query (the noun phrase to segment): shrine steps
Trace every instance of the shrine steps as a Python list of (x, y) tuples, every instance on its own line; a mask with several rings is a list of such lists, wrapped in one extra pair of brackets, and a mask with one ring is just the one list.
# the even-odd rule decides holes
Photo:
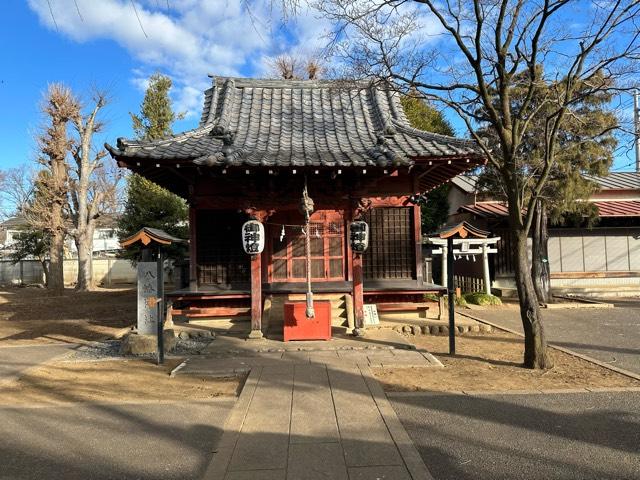
[(245, 332), (250, 329), (251, 309), (249, 296), (234, 296), (227, 297), (199, 298), (181, 299), (175, 303), (172, 311), (175, 321), (182, 322), (209, 328), (219, 332)]
[[(292, 301), (300, 302), (304, 302), (306, 298), (304, 294), (274, 294), (267, 297), (265, 301), (265, 306), (263, 318), (263, 329), (270, 333), (280, 333), (283, 331), (284, 319), (284, 303)], [(329, 300), (331, 304), (332, 327), (348, 330), (349, 326), (353, 322), (352, 318), (351, 296), (348, 294), (338, 294), (320, 293), (313, 296), (314, 300)]]

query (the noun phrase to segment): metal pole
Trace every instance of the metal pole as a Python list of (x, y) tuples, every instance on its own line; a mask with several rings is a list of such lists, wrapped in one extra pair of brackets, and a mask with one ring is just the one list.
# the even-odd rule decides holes
[(453, 238), (447, 238), (447, 283), (449, 306), (449, 352), (451, 355), (455, 355), (455, 299), (454, 276), (454, 266), (453, 243)]
[(638, 90), (634, 90), (633, 94), (634, 106), (634, 140), (635, 152), (636, 168), (636, 172), (640, 172), (640, 114), (639, 107)]
[(157, 362), (159, 366), (164, 363), (164, 337), (163, 333), (164, 321), (164, 317), (163, 313), (164, 309), (164, 291), (163, 268), (163, 258), (161, 246), (158, 246), (157, 255), (157, 330)]

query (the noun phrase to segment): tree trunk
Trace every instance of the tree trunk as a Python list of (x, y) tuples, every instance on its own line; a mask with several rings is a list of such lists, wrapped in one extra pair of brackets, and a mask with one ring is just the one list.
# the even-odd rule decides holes
[(91, 223), (85, 226), (77, 235), (76, 244), (78, 252), (78, 272), (76, 290), (81, 291), (90, 291), (94, 289), (94, 285), (92, 271), (92, 255), (93, 225)]
[(515, 276), (519, 299), (521, 318), (525, 335), (524, 367), (535, 369), (547, 369), (553, 366), (552, 360), (547, 353), (547, 348), (539, 305), (532, 279), (527, 250), (527, 236), (525, 230), (513, 230), (513, 236)]
[[(49, 266), (49, 276), (47, 284), (47, 288), (55, 295), (62, 295), (64, 291), (64, 249), (65, 233), (63, 227), (62, 204), (54, 199), (51, 208), (51, 242), (49, 252), (50, 265)], [(54, 182), (59, 182), (58, 178), (54, 177)], [(53, 170), (55, 176), (57, 171)], [(57, 187), (54, 191), (59, 191)]]
[(533, 223), (532, 240), (532, 257), (531, 274), (538, 301), (542, 304), (552, 303), (552, 298), (550, 286), (550, 268), (548, 258), (548, 234), (547, 223), (548, 225), (546, 206), (542, 200), (536, 200), (535, 215)]
[(49, 282), (49, 267), (48, 262), (45, 258), (41, 258), (40, 261), (43, 270), (44, 280), (44, 286), (48, 288)]

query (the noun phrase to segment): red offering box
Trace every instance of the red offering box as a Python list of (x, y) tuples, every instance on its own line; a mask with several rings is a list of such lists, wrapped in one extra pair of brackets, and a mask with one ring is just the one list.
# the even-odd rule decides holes
[(284, 305), (284, 341), (297, 340), (329, 340), (331, 337), (331, 301), (314, 301), (315, 318), (306, 318), (306, 302), (286, 302)]

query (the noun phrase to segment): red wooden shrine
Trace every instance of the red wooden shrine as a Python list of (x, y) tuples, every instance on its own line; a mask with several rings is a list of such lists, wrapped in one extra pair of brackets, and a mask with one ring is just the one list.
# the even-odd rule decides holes
[[(443, 290), (441, 286), (425, 283), (422, 274), (420, 209), (413, 200), (454, 176), (484, 162), (474, 142), (411, 129), (402, 109), (398, 94), (373, 85), (325, 81), (266, 80), (217, 78), (206, 92), (202, 118), (198, 128), (161, 140), (147, 142), (119, 139), (116, 147), (106, 146), (120, 166), (132, 170), (187, 199), (189, 203), (190, 253), (188, 280), (182, 289), (169, 293), (181, 312), (192, 318), (251, 315), (251, 337), (261, 337), (263, 311), (276, 297), (305, 293), (306, 263), (303, 231), (304, 217), (299, 208), (305, 182), (315, 207), (309, 224), (312, 287), (315, 294), (338, 294), (348, 296), (356, 326), (362, 327), (364, 303), (422, 302), (425, 293)], [(265, 224), (265, 250), (259, 255), (246, 255), (241, 244), (241, 225), (251, 217)], [(349, 244), (349, 222), (358, 219), (369, 223), (370, 246), (364, 254), (353, 254)]]

